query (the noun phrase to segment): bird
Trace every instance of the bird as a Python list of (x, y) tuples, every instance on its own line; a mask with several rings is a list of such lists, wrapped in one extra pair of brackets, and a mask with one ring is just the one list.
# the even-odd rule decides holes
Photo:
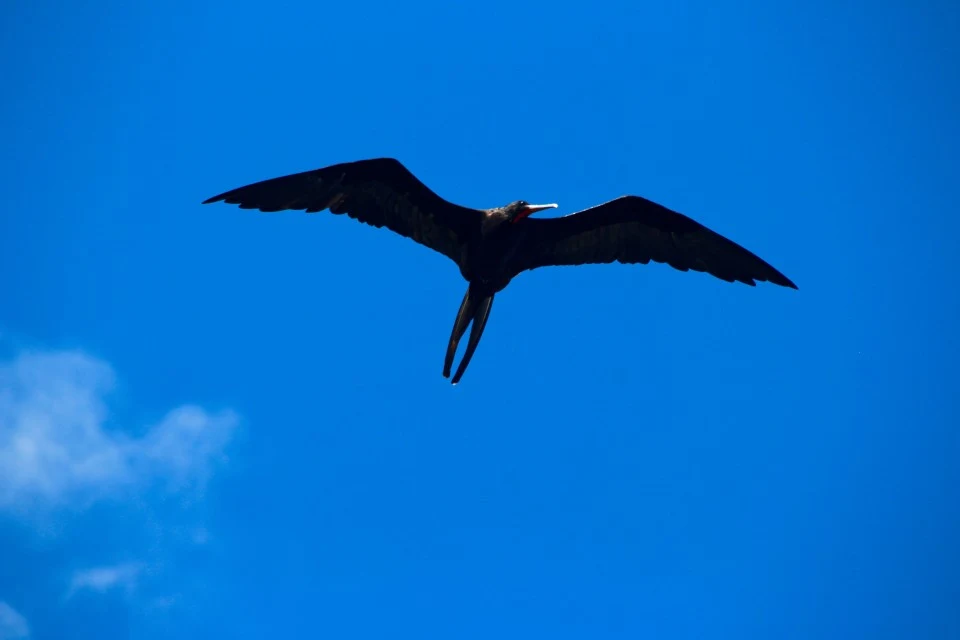
[[(556, 208), (558, 204), (531, 204), (523, 200), (484, 210), (457, 205), (436, 194), (397, 159), (382, 157), (342, 163), (256, 182), (210, 197), (201, 204), (220, 202), (269, 213), (290, 210), (318, 213), (326, 210), (378, 228), (386, 228), (452, 259), (468, 285), (457, 313), (447, 346), (442, 373), (454, 385), (459, 383), (474, 355), (490, 315), (495, 295), (523, 272), (544, 267), (613, 263), (634, 264), (663, 263), (681, 271), (705, 272), (722, 280), (755, 286), (757, 282), (769, 282), (786, 288), (799, 289), (792, 281), (758, 256), (683, 214), (637, 195), (625, 195), (568, 215), (551, 218), (530, 217), (535, 213)], [(471, 330), (464, 354), (453, 377), (449, 378), (458, 347), (469, 326)]]

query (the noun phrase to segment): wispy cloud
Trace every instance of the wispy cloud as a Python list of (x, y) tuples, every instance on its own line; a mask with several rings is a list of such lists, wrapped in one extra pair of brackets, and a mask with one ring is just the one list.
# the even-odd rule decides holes
[(28, 624), (25, 618), (8, 604), (4, 601), (0, 601), (0, 640), (22, 640), (30, 637), (30, 632)]
[(115, 383), (115, 373), (107, 363), (77, 351), (26, 352), (9, 361), (0, 361), (0, 510), (17, 511), (63, 506), (83, 507), (101, 499), (115, 497), (127, 491), (159, 483), (173, 492), (204, 485), (223, 453), (238, 423), (236, 415), (229, 411), (213, 413), (194, 405), (178, 406), (136, 438), (129, 429), (119, 429), (108, 423), (107, 398)]
[(134, 588), (143, 566), (138, 563), (127, 563), (110, 566), (96, 567), (78, 571), (72, 577), (67, 597), (70, 597), (79, 591), (86, 590), (101, 593), (120, 588), (130, 591)]

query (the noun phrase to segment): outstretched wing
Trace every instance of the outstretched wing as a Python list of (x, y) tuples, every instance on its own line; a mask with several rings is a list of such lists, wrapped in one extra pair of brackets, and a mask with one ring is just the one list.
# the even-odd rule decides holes
[(521, 222), (525, 233), (516, 257), (515, 272), (551, 265), (575, 265), (595, 263), (646, 263), (653, 261), (668, 264), (681, 271), (693, 270), (709, 273), (728, 282), (738, 281), (754, 286), (756, 281), (766, 281), (796, 289), (796, 285), (773, 267), (749, 251), (682, 214), (638, 196), (625, 196), (561, 218), (527, 218)]
[(453, 204), (435, 194), (398, 161), (389, 157), (340, 164), (263, 181), (238, 188), (208, 199), (203, 204), (221, 201), (269, 213), (284, 210), (303, 210), (311, 214), (328, 209), (335, 214), (343, 214), (374, 227), (385, 227), (445, 255), (459, 264), (462, 246), (466, 241), (472, 228), (478, 228), (481, 212)]

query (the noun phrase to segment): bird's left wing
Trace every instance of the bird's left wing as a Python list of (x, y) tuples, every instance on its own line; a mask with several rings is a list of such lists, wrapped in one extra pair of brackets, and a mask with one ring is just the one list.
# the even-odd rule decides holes
[(208, 199), (203, 204), (220, 201), (266, 212), (286, 210), (303, 210), (311, 214), (328, 209), (335, 214), (343, 214), (374, 227), (385, 227), (445, 255), (459, 264), (463, 247), (472, 229), (480, 225), (479, 211), (450, 203), (433, 192), (396, 159), (380, 158), (340, 164), (262, 181), (232, 190)]
[(788, 278), (754, 254), (684, 215), (638, 196), (625, 196), (561, 218), (526, 218), (520, 222), (524, 235), (513, 265), (515, 273), (544, 266), (598, 263), (647, 263), (651, 260), (668, 264), (681, 271), (695, 270), (709, 273), (728, 282), (738, 281), (754, 286), (756, 281), (768, 281), (785, 287), (798, 288)]

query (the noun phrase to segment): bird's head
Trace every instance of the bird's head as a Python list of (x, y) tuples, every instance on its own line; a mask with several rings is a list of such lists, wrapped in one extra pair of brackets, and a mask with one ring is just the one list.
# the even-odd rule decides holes
[(536, 212), (552, 208), (557, 208), (558, 204), (550, 204), (532, 205), (523, 200), (519, 200), (511, 203), (504, 208), (507, 218), (514, 224)]

